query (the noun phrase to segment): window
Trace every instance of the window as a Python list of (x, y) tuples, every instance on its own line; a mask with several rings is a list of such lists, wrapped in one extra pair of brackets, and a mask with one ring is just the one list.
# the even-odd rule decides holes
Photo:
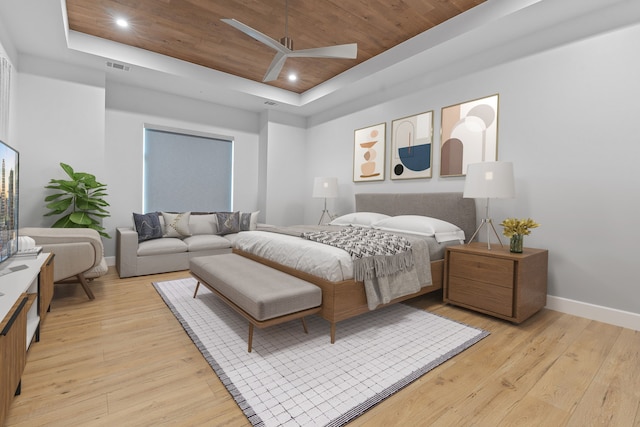
[(187, 134), (168, 129), (145, 127), (144, 136), (143, 208), (145, 212), (162, 211), (232, 211), (233, 138), (196, 133)]

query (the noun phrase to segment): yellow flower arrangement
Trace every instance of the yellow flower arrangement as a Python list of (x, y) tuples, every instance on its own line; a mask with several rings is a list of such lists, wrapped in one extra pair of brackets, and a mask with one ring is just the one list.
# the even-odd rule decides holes
[(515, 235), (528, 235), (531, 233), (530, 229), (536, 228), (540, 225), (530, 218), (524, 219), (510, 218), (504, 219), (500, 225), (504, 227), (503, 235), (510, 238)]

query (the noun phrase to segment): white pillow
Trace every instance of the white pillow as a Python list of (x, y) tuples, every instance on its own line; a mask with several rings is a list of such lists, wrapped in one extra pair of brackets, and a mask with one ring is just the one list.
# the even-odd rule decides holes
[(189, 220), (191, 212), (185, 212), (174, 214), (163, 212), (162, 211), (162, 215), (164, 220), (164, 226), (165, 232), (163, 237), (178, 237), (178, 238), (191, 236), (189, 225)]
[(415, 215), (400, 215), (381, 220), (373, 224), (373, 228), (385, 231), (410, 233), (412, 234), (428, 236), (434, 236), (439, 243), (456, 240), (464, 241), (465, 238), (464, 231), (455, 225), (445, 221), (430, 217)]
[(344, 226), (348, 225), (364, 227), (371, 227), (374, 223), (387, 218), (390, 218), (390, 216), (385, 214), (369, 212), (358, 212), (354, 213), (348, 214), (339, 217), (331, 221), (328, 225), (339, 225)]

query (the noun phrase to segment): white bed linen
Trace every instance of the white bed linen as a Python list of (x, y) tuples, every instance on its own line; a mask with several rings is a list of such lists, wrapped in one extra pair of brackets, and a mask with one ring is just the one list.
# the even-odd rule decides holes
[[(293, 236), (271, 232), (259, 231), (243, 231), (238, 234), (233, 244), (235, 248), (294, 269), (334, 282), (353, 279), (353, 265), (350, 255), (345, 251), (338, 248)], [(297, 241), (292, 246), (291, 241)]]

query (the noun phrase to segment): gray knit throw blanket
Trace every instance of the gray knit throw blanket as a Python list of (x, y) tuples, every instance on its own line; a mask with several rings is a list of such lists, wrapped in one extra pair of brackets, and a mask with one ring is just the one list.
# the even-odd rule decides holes
[(353, 262), (354, 278), (359, 281), (386, 276), (411, 269), (414, 263), (410, 242), (406, 238), (390, 233), (370, 228), (354, 227), (346, 227), (339, 230), (329, 231), (306, 232), (302, 234), (303, 238), (343, 249), (349, 253)]

